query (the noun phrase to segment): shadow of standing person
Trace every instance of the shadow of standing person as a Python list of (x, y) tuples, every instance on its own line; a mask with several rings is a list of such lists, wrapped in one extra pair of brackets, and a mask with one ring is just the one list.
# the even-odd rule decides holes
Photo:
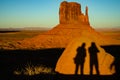
[(83, 43), (82, 46), (77, 48), (77, 54), (75, 58), (74, 59), (74, 63), (76, 64), (75, 75), (79, 74), (78, 73), (78, 69), (80, 65), (80, 69), (81, 73), (80, 71), (81, 75), (83, 75), (84, 65), (86, 54), (85, 43)]
[(90, 75), (93, 75), (93, 66), (95, 66), (96, 72), (98, 76), (99, 74), (99, 70), (98, 59), (97, 54), (99, 51), (97, 48), (95, 43), (93, 41), (91, 44), (91, 47), (89, 47), (88, 51), (89, 49), (90, 59)]

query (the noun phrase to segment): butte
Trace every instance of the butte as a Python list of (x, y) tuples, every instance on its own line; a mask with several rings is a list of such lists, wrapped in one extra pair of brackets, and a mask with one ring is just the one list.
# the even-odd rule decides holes
[(26, 39), (22, 41), (20, 41), (16, 48), (21, 49), (37, 49), (54, 48), (66, 48), (70, 42), (71, 43), (74, 40), (79, 39), (79, 42), (85, 41), (90, 42), (92, 40), (94, 42), (101, 44), (116, 44), (120, 43), (120, 41), (112, 39), (101, 34), (95, 31), (91, 26), (89, 20), (88, 11), (88, 7), (86, 7), (85, 13), (84, 15), (81, 11), (81, 6), (80, 4), (75, 2), (70, 2), (64, 1), (60, 4), (59, 13), (59, 24), (57, 25), (52, 29), (44, 33), (34, 37), (30, 39)]

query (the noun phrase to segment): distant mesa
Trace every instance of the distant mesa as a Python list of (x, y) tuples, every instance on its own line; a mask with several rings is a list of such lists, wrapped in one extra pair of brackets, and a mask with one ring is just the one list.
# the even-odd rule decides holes
[(88, 9), (87, 5), (86, 8), (86, 10), (85, 15), (84, 15), (81, 10), (81, 5), (79, 3), (73, 2), (69, 2), (65, 1), (61, 3), (59, 13), (59, 18), (60, 24), (71, 24), (69, 23), (73, 24), (77, 23), (75, 24), (85, 24), (89, 25)]

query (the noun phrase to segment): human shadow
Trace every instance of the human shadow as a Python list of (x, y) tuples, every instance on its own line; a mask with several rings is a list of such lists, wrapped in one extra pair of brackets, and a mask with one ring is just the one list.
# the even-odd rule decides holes
[(113, 75), (120, 75), (120, 45), (106, 45), (104, 46), (100, 46), (109, 54), (110, 54), (115, 58), (113, 62), (110, 66), (110, 68), (111, 70), (114, 65), (115, 67), (115, 74)]
[(86, 54), (85, 43), (83, 43), (82, 46), (77, 48), (77, 54), (75, 58), (74, 59), (74, 63), (76, 64), (75, 75), (79, 74), (78, 73), (78, 69), (80, 65), (80, 71), (81, 75), (83, 75), (84, 65)]
[(88, 50), (89, 50), (90, 58), (90, 75), (93, 75), (93, 66), (95, 66), (97, 76), (98, 74), (99, 76), (99, 71), (98, 58), (97, 54), (99, 51), (95, 43), (93, 42), (92, 41), (91, 45)]

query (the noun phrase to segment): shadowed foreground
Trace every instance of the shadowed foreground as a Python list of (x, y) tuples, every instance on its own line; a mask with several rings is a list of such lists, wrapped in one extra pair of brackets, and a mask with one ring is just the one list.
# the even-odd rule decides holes
[(115, 60), (113, 62), (110, 67), (111, 69), (114, 65), (115, 67), (115, 71), (116, 71), (114, 75), (120, 75), (120, 45), (107, 45), (105, 46), (100, 46), (107, 52), (109, 53), (107, 54), (112, 54), (110, 55), (114, 56)]
[(68, 75), (60, 74), (56, 72), (54, 73), (56, 74), (46, 74), (42, 73), (37, 75), (28, 76), (30, 75), (17, 75), (13, 74), (13, 71), (20, 67), (21, 68), (23, 68), (27, 65), (25, 64), (29, 64), (29, 63), (33, 65), (44, 65), (44, 66), (53, 68), (54, 71), (56, 64), (56, 63), (58, 59), (64, 50), (64, 48), (54, 48), (52, 49), (35, 50), (0, 50), (0, 74), (1, 74), (3, 78), (0, 77), (0, 79), (4, 79), (6, 80), (10, 79), (15, 80), (13, 79), (18, 80), (35, 80), (33, 79), (37, 80), (50, 79), (48, 80), (59, 79), (72, 79), (70, 80), (77, 79), (95, 79), (93, 78), (102, 79), (113, 79), (118, 78), (114, 75), (115, 76), (105, 76), (101, 75), (103, 76), (93, 75), (94, 76), (88, 75), (81, 75), (83, 76), (77, 75)]
[(23, 67), (23, 70), (26, 66), (27, 65), (34, 65), (32, 66), (39, 65), (44, 65), (46, 67), (51, 67), (54, 71), (54, 69), (56, 65), (56, 63), (59, 57), (64, 50), (63, 48), (54, 48), (56, 49), (52, 48), (54, 49), (50, 49), (34, 50), (0, 50), (0, 66), (1, 64), (0, 69), (0, 74), (4, 75), (5, 76), (15, 75), (12, 73), (17, 69), (22, 69)]

